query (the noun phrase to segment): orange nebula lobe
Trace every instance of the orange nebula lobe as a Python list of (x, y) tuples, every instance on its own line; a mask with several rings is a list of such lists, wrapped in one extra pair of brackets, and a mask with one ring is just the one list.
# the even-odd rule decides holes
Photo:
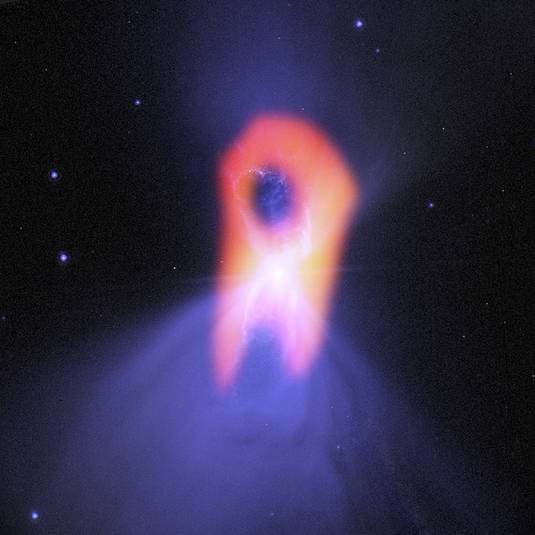
[[(218, 166), (218, 183), (222, 214), (222, 230), (218, 271), (218, 296), (213, 334), (213, 365), (216, 382), (221, 391), (225, 391), (233, 382), (241, 366), (249, 336), (255, 326), (267, 324), (276, 330), (280, 344), (282, 364), (290, 376), (300, 376), (310, 369), (321, 345), (331, 295), (345, 235), (358, 199), (356, 179), (336, 147), (321, 130), (308, 121), (296, 117), (272, 114), (255, 117), (223, 155)], [(293, 198), (292, 209), (282, 222), (268, 223), (259, 216), (254, 204), (254, 189), (260, 173), (266, 169), (276, 169), (290, 184)]]

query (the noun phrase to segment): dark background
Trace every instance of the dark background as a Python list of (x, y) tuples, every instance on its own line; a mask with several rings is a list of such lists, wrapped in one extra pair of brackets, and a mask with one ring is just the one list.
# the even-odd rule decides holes
[[(28, 454), (0, 510), (12, 524), (32, 509), (27, 500), (33, 473), (47, 461), (35, 457), (35, 423), (30, 409), (47, 397), (47, 369), (75, 370), (77, 347), (119, 334), (134, 322), (152, 317), (212, 286), (217, 253), (218, 215), (214, 169), (218, 155), (255, 112), (275, 110), (304, 115), (328, 131), (359, 175), (365, 199), (347, 245), (333, 321), (389, 381), (396, 383), (415, 407), (453, 436), (470, 463), (485, 471), (488, 493), (503, 504), (516, 533), (533, 528), (531, 507), (534, 364), (531, 314), (528, 309), (533, 269), (528, 212), (531, 207), (534, 154), (534, 11), (529, 2), (152, 2), (55, 3), (5, 2), (0, 5), (0, 34), (2, 38), (0, 192), (0, 432), (17, 438), (0, 444), (2, 469), (10, 464), (11, 447)], [(69, 433), (52, 417), (39, 421), (39, 434)], [(60, 250), (70, 255), (65, 265), (57, 260)], [(60, 173), (58, 181), (48, 178), (52, 168)]]

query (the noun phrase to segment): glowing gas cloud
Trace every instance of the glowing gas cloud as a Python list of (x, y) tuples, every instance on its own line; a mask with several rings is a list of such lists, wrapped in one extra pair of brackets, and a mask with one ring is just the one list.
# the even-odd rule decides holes
[(222, 230), (218, 271), (218, 296), (213, 334), (213, 359), (215, 379), (222, 392), (232, 384), (240, 368), (253, 328), (266, 325), (277, 333), (283, 367), (290, 376), (300, 376), (310, 369), (322, 341), (329, 304), (345, 235), (358, 199), (356, 178), (333, 143), (321, 130), (310, 122), (293, 116), (267, 114), (258, 116), (251, 121), (223, 155), (219, 163), (218, 182), (222, 214)]

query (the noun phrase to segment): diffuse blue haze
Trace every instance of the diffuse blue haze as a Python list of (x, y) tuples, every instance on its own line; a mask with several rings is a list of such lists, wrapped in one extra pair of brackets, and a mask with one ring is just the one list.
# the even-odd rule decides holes
[[(97, 374), (100, 378), (90, 389), (84, 404), (73, 416), (79, 423), (78, 432), (68, 438), (52, 480), (44, 480), (38, 502), (46, 513), (46, 529), (52, 533), (179, 533), (190, 534), (221, 533), (236, 534), (267, 533), (408, 533), (411, 528), (437, 534), (455, 518), (461, 527), (471, 525), (467, 519), (482, 512), (465, 506), (466, 496), (477, 496), (464, 480), (456, 462), (437, 453), (435, 442), (418, 430), (407, 407), (385, 389), (366, 360), (331, 334), (321, 357), (311, 374), (302, 380), (290, 380), (281, 367), (277, 343), (269, 333), (258, 332), (251, 339), (246, 359), (232, 391), (224, 397), (217, 393), (211, 373), (210, 346), (206, 333), (210, 330), (211, 300), (207, 297), (177, 311), (151, 328), (137, 328), (115, 345), (98, 349), (98, 354), (111, 365)], [(81, 383), (96, 371), (86, 370), (78, 380), (67, 381), (74, 393), (88, 388)], [(50, 446), (58, 452), (58, 443)]]
[(269, 224), (280, 222), (286, 219), (289, 215), (291, 211), (293, 202), (292, 188), (289, 179), (281, 173), (275, 170), (269, 169), (258, 172), (258, 178), (256, 182), (253, 197), (254, 206), (261, 219)]

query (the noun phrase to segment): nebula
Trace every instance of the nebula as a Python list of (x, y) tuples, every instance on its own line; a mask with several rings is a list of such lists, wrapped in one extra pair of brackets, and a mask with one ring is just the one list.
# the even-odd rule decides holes
[(290, 376), (300, 376), (309, 370), (317, 355), (324, 335), (328, 310), (344, 239), (359, 197), (356, 177), (334, 144), (327, 135), (309, 121), (291, 116), (268, 114), (255, 117), (222, 156), (218, 170), (219, 195), (222, 208), (222, 225), (218, 279), (218, 302), (213, 333), (215, 379), (219, 388), (224, 391), (231, 385), (240, 369), (247, 345), (258, 327), (274, 330), (277, 334), (283, 367)]

